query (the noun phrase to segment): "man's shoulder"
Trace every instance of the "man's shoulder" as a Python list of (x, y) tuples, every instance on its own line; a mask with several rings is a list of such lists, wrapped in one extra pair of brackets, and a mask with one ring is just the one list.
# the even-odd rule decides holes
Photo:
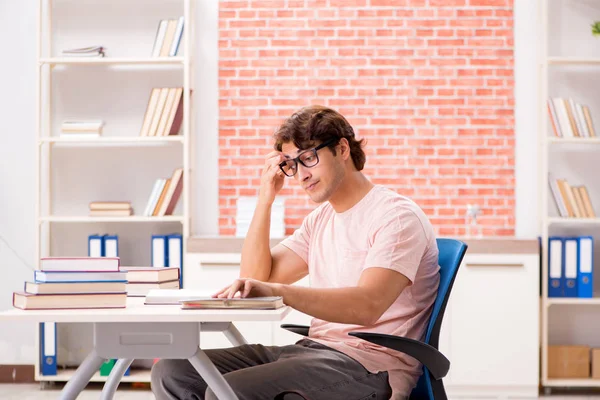
[(382, 186), (378, 186), (377, 189), (374, 211), (381, 217), (373, 220), (379, 220), (383, 223), (391, 218), (397, 218), (401, 225), (410, 221), (418, 222), (427, 234), (432, 228), (428, 217), (419, 205), (409, 197), (401, 194), (389, 188)]

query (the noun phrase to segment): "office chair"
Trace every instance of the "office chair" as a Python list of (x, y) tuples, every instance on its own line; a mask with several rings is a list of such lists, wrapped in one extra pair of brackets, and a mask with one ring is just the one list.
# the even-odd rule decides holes
[[(437, 243), (439, 251), (440, 281), (437, 295), (428, 324), (424, 341), (384, 334), (360, 332), (350, 332), (349, 335), (386, 347), (402, 352), (417, 359), (423, 366), (423, 373), (417, 383), (410, 396), (410, 400), (447, 400), (442, 380), (447, 374), (451, 363), (443, 354), (438, 351), (439, 334), (446, 305), (459, 267), (468, 247), (465, 243), (454, 239), (438, 238)], [(304, 336), (308, 336), (309, 327), (305, 326), (289, 324), (284, 324), (280, 327)]]

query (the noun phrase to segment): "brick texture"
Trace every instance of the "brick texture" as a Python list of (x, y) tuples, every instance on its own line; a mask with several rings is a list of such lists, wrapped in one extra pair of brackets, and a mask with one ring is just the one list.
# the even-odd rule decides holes
[[(322, 104), (336, 109), (346, 116), (359, 136), (367, 139), (365, 172), (373, 182), (385, 185), (415, 200), (424, 210), (441, 236), (465, 235), (465, 213), (468, 204), (477, 204), (483, 210), (479, 220), (484, 236), (514, 235), (515, 178), (514, 163), (514, 105), (513, 0), (508, 0), (226, 0), (219, 3), (219, 182), (220, 234), (235, 234), (236, 198), (257, 195), (264, 157), (272, 148), (272, 134), (281, 121), (299, 108), (308, 104)], [(286, 198), (286, 234), (291, 233), (314, 206), (298, 185), (289, 180), (281, 194)]]

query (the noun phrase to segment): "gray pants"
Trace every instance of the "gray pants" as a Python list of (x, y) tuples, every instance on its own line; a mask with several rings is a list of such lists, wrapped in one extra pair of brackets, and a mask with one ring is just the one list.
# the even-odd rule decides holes
[[(308, 339), (303, 339), (294, 345), (280, 346), (244, 345), (231, 348), (206, 350), (205, 352), (225, 378), (240, 400), (302, 399), (315, 400), (362, 400), (389, 399), (392, 393), (387, 372), (370, 373), (357, 361), (338, 351)], [(162, 359), (153, 366), (151, 376), (152, 390), (158, 400), (173, 399), (217, 399), (188, 360)]]

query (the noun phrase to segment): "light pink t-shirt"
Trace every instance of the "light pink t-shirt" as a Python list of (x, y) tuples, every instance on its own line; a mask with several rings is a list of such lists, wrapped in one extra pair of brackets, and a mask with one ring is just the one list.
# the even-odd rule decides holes
[(374, 332), (406, 337), (421, 340), (424, 335), (439, 283), (438, 249), (433, 228), (423, 211), (411, 200), (379, 185), (375, 185), (358, 203), (345, 212), (337, 213), (327, 201), (310, 213), (296, 231), (281, 243), (302, 257), (309, 267), (310, 286), (316, 288), (335, 288), (356, 286), (363, 271), (368, 268), (377, 267), (391, 269), (406, 276), (411, 282), (390, 307), (373, 326), (366, 327), (358, 325), (331, 323), (314, 317), (311, 322), (309, 337), (313, 340), (340, 351), (360, 362), (369, 372), (387, 371), (394, 396), (408, 396), (422, 372), (422, 365), (413, 358), (402, 353), (348, 335), (349, 331)]

